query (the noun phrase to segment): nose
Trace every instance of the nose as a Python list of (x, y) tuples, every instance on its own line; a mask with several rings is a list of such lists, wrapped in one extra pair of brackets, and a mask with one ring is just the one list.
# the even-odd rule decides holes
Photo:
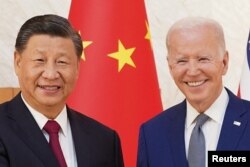
[(193, 60), (194, 61), (189, 61), (188, 64), (187, 74), (191, 76), (194, 76), (199, 74), (200, 72), (199, 63)]
[(55, 65), (51, 64), (47, 64), (45, 67), (43, 72), (42, 75), (44, 78), (52, 80), (59, 78), (60, 75), (59, 74), (57, 69)]

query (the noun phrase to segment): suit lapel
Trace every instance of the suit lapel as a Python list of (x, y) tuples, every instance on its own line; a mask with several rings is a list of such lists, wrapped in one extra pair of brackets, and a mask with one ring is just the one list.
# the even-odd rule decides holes
[(168, 129), (170, 140), (172, 153), (175, 166), (179, 166), (184, 167), (188, 166), (186, 157), (185, 146), (185, 141), (184, 137), (185, 127), (186, 107), (186, 102), (184, 101), (178, 105), (174, 110), (176, 110), (176, 113), (173, 115), (171, 124), (172, 126)]
[(9, 115), (8, 116), (11, 121), (11, 125), (15, 133), (32, 151), (37, 156), (46, 167), (54, 167), (58, 166), (57, 162), (50, 148), (48, 143), (39, 127), (31, 114), (23, 102), (21, 98), (21, 95), (19, 93), (11, 102), (9, 110)]
[(241, 100), (240, 100), (228, 90), (227, 89), (229, 96), (229, 101), (224, 118), (224, 119), (221, 130), (219, 141), (217, 146), (217, 150), (237, 150), (237, 145), (239, 141), (240, 138), (244, 132), (245, 128), (247, 124), (247, 120), (245, 116), (243, 115), (247, 112), (243, 105)]
[(67, 110), (68, 112), (68, 117), (70, 122), (73, 139), (74, 143), (78, 166), (85, 167), (91, 166), (91, 158), (90, 154), (91, 148), (91, 131), (89, 130), (87, 122), (82, 120), (81, 119), (75, 112), (70, 111), (69, 107)]

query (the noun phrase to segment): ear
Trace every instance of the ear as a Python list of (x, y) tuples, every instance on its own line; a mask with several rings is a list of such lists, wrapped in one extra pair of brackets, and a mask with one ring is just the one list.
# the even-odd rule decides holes
[(14, 66), (16, 75), (18, 75), (20, 70), (21, 58), (21, 56), (19, 52), (15, 51), (14, 54)]
[(172, 77), (173, 77), (172, 71), (172, 67), (170, 61), (169, 60), (169, 56), (166, 57), (167, 60), (169, 71)]
[(77, 60), (77, 70), (76, 77), (77, 75), (76, 79), (78, 79), (80, 71), (80, 60)]
[(223, 66), (223, 73), (221, 74), (225, 75), (228, 69), (229, 58), (228, 51), (225, 51), (223, 58), (223, 62), (222, 60)]

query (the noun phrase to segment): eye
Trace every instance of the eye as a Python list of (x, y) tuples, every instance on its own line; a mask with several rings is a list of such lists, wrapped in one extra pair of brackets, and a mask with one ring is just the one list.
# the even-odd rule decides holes
[(179, 64), (184, 64), (188, 61), (185, 59), (181, 59), (176, 61), (178, 65)]
[(37, 58), (37, 59), (32, 60), (38, 63), (44, 63), (45, 61), (45, 60), (41, 58)]
[(210, 61), (210, 59), (206, 57), (201, 57), (200, 59), (199, 57), (199, 62), (201, 62), (205, 63)]
[(65, 65), (68, 64), (66, 61), (62, 60), (58, 60), (57, 63), (57, 64), (61, 65)]
[(177, 63), (188, 62), (185, 60), (178, 60)]

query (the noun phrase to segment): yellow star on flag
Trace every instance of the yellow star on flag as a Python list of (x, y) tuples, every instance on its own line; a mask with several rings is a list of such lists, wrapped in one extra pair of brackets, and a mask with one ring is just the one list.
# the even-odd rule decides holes
[(84, 51), (85, 47), (86, 49), (91, 43), (92, 45), (92, 41), (82, 41), (83, 47), (83, 49), (81, 57), (84, 61), (86, 61), (86, 57)]
[(145, 36), (145, 39), (150, 40), (151, 40), (151, 36), (148, 23), (149, 22), (145, 21), (146, 23), (147, 32)]
[[(86, 60), (86, 55), (85, 57), (84, 49), (87, 48), (91, 43), (92, 45), (92, 41), (82, 41), (83, 49), (81, 57), (85, 62)], [(81, 32), (79, 31), (78, 32), (81, 36)]]
[(127, 64), (135, 68), (136, 67), (131, 57), (135, 49), (135, 46), (134, 48), (130, 48), (126, 49), (120, 40), (118, 40), (118, 51), (110, 54), (108, 54), (108, 56), (117, 60), (118, 60), (118, 72), (120, 72), (123, 67), (124, 67), (126, 63)]

